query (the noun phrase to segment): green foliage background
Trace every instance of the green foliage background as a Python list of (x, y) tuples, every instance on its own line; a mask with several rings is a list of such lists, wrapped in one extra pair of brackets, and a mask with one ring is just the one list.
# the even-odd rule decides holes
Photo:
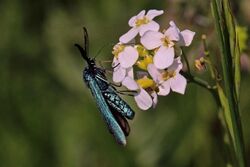
[[(207, 34), (211, 53), (215, 62), (219, 61), (218, 54), (217, 42), (208, 1), (196, 0), (186, 1), (182, 0), (154, 1), (133, 0), (122, 1), (110, 0), (74, 1), (66, 0), (60, 1), (2, 0), (0, 4), (0, 30), (1, 34), (0, 43), (0, 96), (1, 100), (0, 115), (0, 167), (7, 167), (49, 167), (118, 166), (140, 166), (144, 167), (159, 166), (182, 167), (198, 167), (225, 166), (225, 156), (227, 152), (223, 145), (223, 129), (221, 128), (215, 103), (208, 91), (190, 83), (184, 96), (173, 93), (166, 97), (160, 98), (158, 108), (143, 112), (137, 108), (132, 98), (124, 97), (136, 111), (136, 118), (130, 123), (132, 131), (128, 139), (128, 145), (124, 148), (116, 144), (106, 127), (87, 88), (82, 80), (82, 70), (85, 65), (73, 43), (82, 43), (82, 27), (87, 26), (90, 37), (90, 51), (92, 56), (96, 55), (99, 49), (108, 44), (116, 43), (119, 37), (129, 29), (127, 22), (129, 18), (143, 9), (165, 9), (165, 14), (158, 19), (162, 27), (167, 27), (170, 20), (174, 20), (181, 29), (187, 28), (195, 31), (196, 35), (193, 44), (186, 50), (191, 62), (202, 53), (201, 33)], [(249, 126), (250, 118), (249, 87), (250, 81), (249, 72), (243, 72), (241, 94), (241, 113), (248, 160), (250, 156), (250, 135)], [(250, 13), (248, 8), (250, 4), (249, 0), (242, 0), (233, 2), (233, 10), (240, 25), (250, 26)], [(108, 46), (103, 49), (97, 60), (112, 60), (111, 51), (112, 47)], [(196, 73), (203, 78), (207, 78), (206, 73)], [(249, 43), (245, 53), (249, 53)]]

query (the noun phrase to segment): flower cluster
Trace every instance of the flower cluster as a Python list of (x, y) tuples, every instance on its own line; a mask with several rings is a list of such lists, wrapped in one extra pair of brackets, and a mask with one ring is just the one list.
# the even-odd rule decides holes
[(144, 9), (137, 15), (131, 18), (128, 23), (131, 28), (130, 30), (119, 38), (119, 42), (114, 46), (112, 54), (114, 55), (113, 64), (113, 81), (116, 83), (120, 83), (128, 89), (132, 91), (137, 91), (134, 97), (139, 108), (146, 110), (153, 106), (154, 107), (157, 105), (157, 96), (165, 96), (169, 94), (171, 90), (180, 94), (184, 94), (186, 87), (187, 81), (180, 73), (183, 66), (180, 56), (181, 55), (180, 46), (189, 46), (193, 39), (195, 33), (189, 30), (180, 31), (173, 21), (170, 21), (168, 29), (159, 32), (160, 27), (158, 23), (153, 20), (156, 17), (163, 14), (163, 10), (150, 10), (146, 13)]

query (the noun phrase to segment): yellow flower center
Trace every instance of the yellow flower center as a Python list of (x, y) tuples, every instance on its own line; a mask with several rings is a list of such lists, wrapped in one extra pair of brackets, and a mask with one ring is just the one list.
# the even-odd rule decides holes
[(164, 46), (169, 47), (175, 46), (174, 45), (174, 43), (167, 37), (165, 37), (161, 39), (162, 42)]
[(149, 93), (153, 92), (154, 91), (159, 92), (159, 89), (156, 83), (151, 79), (146, 76), (145, 76), (142, 78), (137, 80), (138, 85), (139, 85)]
[(136, 45), (135, 48), (136, 48), (141, 59), (137, 61), (136, 65), (140, 68), (144, 70), (147, 70), (148, 63), (149, 64), (153, 63), (153, 58), (150, 54), (148, 50), (143, 46), (139, 44), (140, 45)]
[(123, 51), (125, 47), (124, 45), (120, 44), (116, 44), (113, 48), (112, 54), (117, 58), (119, 53)]
[(140, 57), (144, 57), (148, 55), (149, 53), (147, 49), (145, 49), (145, 47), (139, 44), (140, 45), (135, 45), (135, 47), (137, 50)]
[(141, 19), (137, 19), (135, 23), (136, 27), (138, 27), (144, 24), (150, 23), (149, 22), (150, 20), (145, 16)]
[(169, 71), (165, 70), (162, 74), (162, 77), (164, 81), (169, 79), (170, 78), (174, 77), (176, 75), (175, 71)]
[(146, 76), (145, 76), (142, 78), (137, 80), (138, 85), (139, 85), (144, 89), (152, 87), (155, 85), (155, 82), (151, 79)]
[(151, 55), (148, 55), (144, 56), (145, 57), (141, 60), (137, 61), (137, 63), (136, 63), (138, 67), (144, 70), (147, 70), (147, 67), (148, 65), (153, 63), (153, 57)]

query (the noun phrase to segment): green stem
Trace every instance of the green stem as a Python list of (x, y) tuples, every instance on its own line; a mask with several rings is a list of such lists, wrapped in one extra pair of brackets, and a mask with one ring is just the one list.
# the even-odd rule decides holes
[(206, 81), (200, 78), (196, 77), (192, 75), (189, 63), (185, 53), (183, 49), (181, 47), (182, 53), (182, 55), (187, 66), (187, 72), (185, 73), (186, 72), (181, 72), (189, 81), (190, 82), (196, 83), (198, 85), (209, 90), (213, 90), (217, 87), (209, 85), (210, 84)]
[(187, 66), (187, 71), (190, 76), (192, 76), (190, 66), (188, 60), (184, 51), (181, 46), (182, 55)]
[(214, 86), (208, 85), (210, 84), (206, 81), (200, 78), (189, 74), (190, 73), (181, 72), (182, 75), (187, 78), (189, 82), (194, 83), (204, 88), (210, 90), (208, 91), (215, 90), (216, 87)]
[(215, 72), (216, 70), (212, 63), (210, 59), (210, 52), (209, 52), (206, 40), (206, 35), (204, 34), (203, 33), (202, 38), (204, 50), (204, 56), (205, 54), (204, 59), (207, 64), (208, 64), (209, 68), (210, 74), (213, 80), (216, 80), (216, 72)]
[(224, 84), (225, 94), (228, 100), (228, 103), (232, 126), (233, 132), (232, 136), (236, 160), (237, 162), (237, 166), (242, 167), (246, 167), (246, 161), (244, 151), (244, 145), (242, 129), (240, 117), (239, 112), (239, 107), (237, 98), (235, 90), (233, 74), (232, 67), (232, 56), (230, 52), (229, 34), (224, 22), (225, 22), (225, 17), (222, 12), (220, 14), (220, 7), (223, 5), (216, 0), (212, 0), (211, 7), (212, 5), (212, 10), (217, 31), (219, 38), (221, 49), (221, 61), (223, 73)]

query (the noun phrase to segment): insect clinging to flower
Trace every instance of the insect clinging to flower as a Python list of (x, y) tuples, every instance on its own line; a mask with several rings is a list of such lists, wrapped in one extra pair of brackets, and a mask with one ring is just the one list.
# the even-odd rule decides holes
[(86, 84), (90, 90), (96, 102), (100, 112), (104, 120), (105, 121), (110, 132), (114, 137), (118, 143), (122, 145), (126, 145), (126, 136), (128, 136), (130, 132), (130, 128), (127, 119), (133, 120), (135, 113), (130, 107), (117, 93), (119, 93), (107, 80), (105, 74), (105, 70), (101, 68), (96, 66), (95, 60), (89, 57), (88, 46), (89, 45), (87, 29), (84, 27), (84, 45), (83, 49), (80, 45), (76, 44), (75, 45), (81, 53), (81, 55), (86, 62), (88, 66), (84, 69), (83, 74), (83, 78)]

